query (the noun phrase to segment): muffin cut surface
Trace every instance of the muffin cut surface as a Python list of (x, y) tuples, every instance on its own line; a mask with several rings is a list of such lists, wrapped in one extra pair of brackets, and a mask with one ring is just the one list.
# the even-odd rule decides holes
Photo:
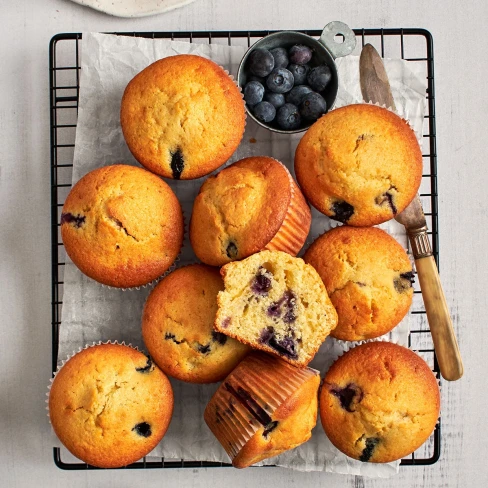
[(225, 290), (218, 295), (218, 306), (215, 329), (253, 347), (281, 356), (284, 360), (299, 366), (307, 365), (329, 333), (337, 324), (337, 314), (329, 299), (325, 288), (318, 274), (312, 266), (305, 264), (303, 260), (278, 251), (262, 251), (242, 261), (227, 264), (220, 270), (224, 280)]

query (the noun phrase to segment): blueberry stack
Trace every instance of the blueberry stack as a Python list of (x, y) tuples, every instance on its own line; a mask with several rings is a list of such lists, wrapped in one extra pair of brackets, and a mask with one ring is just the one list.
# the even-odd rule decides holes
[(272, 123), (283, 130), (296, 130), (309, 125), (327, 112), (327, 105), (323, 95), (332, 77), (331, 71), (328, 65), (324, 64), (313, 66), (313, 52), (308, 46), (296, 44), (289, 49), (278, 47), (270, 50), (259, 48), (252, 51), (247, 62), (248, 77), (244, 89), (244, 98), (248, 107), (256, 119), (266, 124)]

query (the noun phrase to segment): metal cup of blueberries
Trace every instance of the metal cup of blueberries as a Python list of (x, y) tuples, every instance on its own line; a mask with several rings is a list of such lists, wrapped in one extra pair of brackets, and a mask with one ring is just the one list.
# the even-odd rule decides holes
[[(245, 54), (240, 64), (238, 72), (238, 82), (243, 92), (248, 114), (258, 124), (274, 132), (290, 134), (304, 131), (333, 106), (337, 95), (338, 85), (338, 74), (334, 59), (352, 53), (356, 44), (356, 38), (352, 30), (344, 23), (336, 21), (330, 23), (325, 27), (319, 40), (302, 33), (293, 31), (282, 31), (271, 34), (257, 41)], [(337, 38), (344, 41), (338, 43)]]

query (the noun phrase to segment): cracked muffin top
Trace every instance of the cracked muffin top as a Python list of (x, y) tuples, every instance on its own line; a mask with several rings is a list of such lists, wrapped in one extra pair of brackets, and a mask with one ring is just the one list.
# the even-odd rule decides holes
[(149, 295), (144, 308), (142, 320), (142, 333), (145, 344), (150, 354), (158, 366), (167, 374), (180, 380), (195, 383), (210, 383), (222, 380), (243, 358), (249, 351), (248, 347), (213, 329), (217, 308), (217, 293), (223, 289), (223, 281), (218, 270), (205, 265), (195, 264), (175, 270), (163, 279)]
[(302, 247), (309, 231), (311, 220), (310, 210), (301, 192), (285, 166), (273, 158), (260, 156), (245, 158), (220, 171), (217, 175), (209, 177), (203, 184), (195, 200), (190, 225), (190, 240), (195, 253), (199, 259), (209, 265), (220, 266), (232, 261), (242, 259), (264, 249), (285, 251), (292, 255), (296, 255)]
[(423, 444), (429, 437), (434, 429), (438, 419), (440, 406), (440, 394), (436, 378), (425, 361), (411, 350), (389, 342), (368, 342), (348, 351), (334, 363), (326, 374), (319, 396), (320, 417), (326, 434), (332, 443), (345, 454), (360, 461), (382, 463), (394, 461), (410, 454)]
[(245, 107), (240, 90), (225, 70), (209, 59), (194, 55), (176, 55), (159, 60), (150, 65), (134, 77), (127, 86), (122, 99), (120, 116), (122, 129), (127, 145), (136, 159), (149, 170), (164, 177), (178, 179), (194, 179), (210, 173), (229, 159), (241, 141), (245, 126)]
[(86, 348), (68, 360), (55, 376), (49, 394), (49, 414), (51, 423), (58, 438), (72, 454), (85, 462), (94, 466), (108, 468), (122, 467), (137, 461), (150, 452), (162, 439), (169, 425), (173, 410), (173, 392), (168, 378), (142, 353), (128, 346), (117, 344), (102, 344)]
[(316, 239), (306, 252), (303, 258), (305, 262), (313, 266), (321, 277), (338, 315), (338, 326), (330, 333), (335, 338), (348, 341), (357, 341), (379, 337), (394, 328), (408, 312), (412, 302), (414, 273), (408, 256), (402, 246), (392, 237), (383, 230), (376, 228), (358, 228), (347, 226), (341, 226), (328, 231)]
[(329, 112), (310, 127), (298, 145), (295, 155), (295, 170), (298, 182), (306, 197), (317, 210), (334, 219), (353, 226), (372, 226), (389, 220), (405, 209), (417, 192), (422, 178), (422, 154), (415, 133), (404, 120), (389, 110), (369, 104), (357, 104), (343, 107)]
[(79, 180), (71, 190), (64, 204), (61, 217), (61, 235), (67, 253), (74, 263), (83, 273), (101, 283), (114, 287), (127, 288), (144, 285), (158, 278), (169, 268), (176, 258), (181, 248), (183, 236), (183, 214), (176, 196), (167, 184), (157, 176), (141, 168), (125, 165), (114, 165), (97, 169), (89, 173)]

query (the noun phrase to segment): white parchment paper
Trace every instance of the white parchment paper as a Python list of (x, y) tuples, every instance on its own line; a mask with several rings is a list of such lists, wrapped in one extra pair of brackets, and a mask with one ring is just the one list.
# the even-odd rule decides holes
[[(95, 168), (116, 163), (137, 164), (124, 142), (119, 121), (120, 101), (126, 85), (143, 68), (162, 57), (186, 53), (198, 54), (213, 60), (235, 75), (245, 47), (201, 44), (110, 35), (85, 33), (82, 42), (79, 110), (74, 157), (73, 183)], [(81, 274), (68, 259), (65, 267), (62, 318), (59, 334), (59, 360), (63, 359), (85, 345), (100, 341), (124, 341), (144, 350), (140, 329), (142, 308), (151, 286), (126, 291), (103, 286)], [(192, 385), (171, 379), (175, 395), (175, 409), (169, 431), (151, 455), (174, 459), (229, 462), (228, 456), (203, 422), (203, 411), (218, 385)], [(382, 465), (363, 463), (350, 459), (333, 447), (326, 437), (319, 420), (311, 440), (300, 447), (264, 462), (304, 471), (313, 470), (365, 475), (375, 477), (389, 477), (398, 471), (399, 462)], [(386, 67), (399, 113), (410, 121), (418, 136), (422, 135), (426, 84), (424, 66), (397, 60), (386, 60)], [(280, 160), (293, 172), (293, 160), (296, 146), (303, 134), (288, 135), (276, 134), (260, 127), (248, 118), (245, 135), (239, 148), (227, 164), (251, 155), (268, 155)], [(335, 107), (360, 101), (358, 57), (348, 56), (337, 61), (341, 83)], [(190, 218), (193, 200), (205, 178), (189, 181), (168, 181), (182, 204), (187, 226)], [(319, 370), (323, 376), (329, 366), (343, 351), (343, 343), (329, 338), (323, 345), (310, 366)], [(384, 337), (397, 343), (407, 345), (409, 331), (416, 316), (408, 315), (398, 327)], [(335, 224), (317, 211), (312, 210), (313, 221), (308, 243)], [(175, 267), (196, 262), (186, 231), (183, 250)], [(402, 226), (392, 221), (379, 226), (395, 236), (405, 248), (407, 240)]]

